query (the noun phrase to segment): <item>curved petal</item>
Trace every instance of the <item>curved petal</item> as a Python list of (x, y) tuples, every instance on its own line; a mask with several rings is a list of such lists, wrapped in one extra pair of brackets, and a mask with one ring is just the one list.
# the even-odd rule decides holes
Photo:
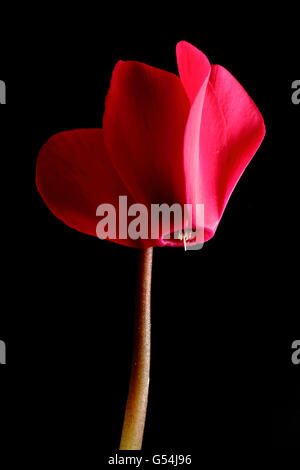
[[(96, 228), (100, 219), (96, 215), (97, 207), (101, 204), (111, 204), (116, 208), (117, 235), (118, 233), (118, 218), (119, 196), (127, 196), (129, 205), (134, 203), (127, 190), (113, 168), (105, 151), (103, 139), (103, 131), (99, 129), (81, 129), (72, 131), (64, 132), (55, 135), (46, 142), (40, 151), (37, 163), (36, 180), (37, 187), (43, 199), (53, 214), (70, 227), (87, 234), (97, 236)], [(150, 246), (148, 241), (119, 240), (110, 238), (111, 241), (139, 248)]]
[[(218, 158), (218, 173), (217, 177), (218, 191), (218, 206), (220, 217), (223, 213), (227, 203), (235, 187), (247, 166), (250, 162), (263, 141), (266, 131), (263, 117), (255, 104), (248, 94), (238, 81), (222, 66), (214, 65), (212, 69), (210, 80), (218, 105), (224, 117), (226, 133), (226, 148), (223, 149)], [(211, 119), (209, 119), (209, 125), (213, 124)]]
[(214, 236), (219, 221), (218, 200), (218, 195), (219, 191), (217, 179), (220, 161), (220, 153), (226, 146), (226, 135), (224, 118), (220, 110), (214, 93), (208, 78), (202, 86), (192, 106), (186, 129), (184, 142), (185, 164), (185, 169), (186, 179), (191, 182), (187, 187), (187, 202), (192, 205), (193, 224), (197, 225), (195, 218), (196, 210), (196, 204), (204, 204), (204, 241), (207, 241)]
[[(192, 220), (193, 226), (197, 226), (196, 215), (197, 213), (196, 204), (204, 204), (205, 216), (204, 239), (206, 241), (212, 237), (214, 233), (213, 227), (214, 215), (214, 201), (210, 201), (210, 187), (214, 184), (213, 175), (209, 176), (208, 168), (210, 164), (211, 153), (214, 149), (209, 148), (208, 143), (216, 144), (216, 142), (208, 138), (210, 132), (210, 128), (204, 129), (202, 124), (203, 118), (203, 109), (207, 94), (207, 87), (209, 87), (209, 79), (211, 71), (211, 66), (206, 56), (196, 48), (187, 42), (180, 42), (177, 46), (177, 59), (180, 77), (192, 104), (186, 127), (184, 141), (184, 166), (185, 178), (187, 182), (186, 189), (186, 199), (188, 203), (192, 205)], [(219, 119), (218, 109), (213, 101), (211, 108), (216, 120), (216, 125), (220, 127), (222, 132), (223, 121)], [(200, 139), (201, 129), (203, 135), (201, 149), (200, 146)], [(200, 153), (205, 154), (201, 160), (203, 165), (200, 165)]]
[(211, 71), (211, 66), (209, 60), (202, 52), (192, 45), (184, 41), (182, 41), (177, 44), (176, 50), (178, 67), (181, 80), (189, 98), (191, 103), (193, 103)]
[(114, 167), (135, 200), (148, 206), (152, 203), (166, 203), (170, 205), (185, 202), (185, 182), (183, 168), (183, 146), (184, 132), (190, 106), (187, 96), (179, 78), (175, 75), (137, 62), (119, 62), (114, 69), (110, 89), (107, 96), (103, 123), (105, 140), (105, 144)]
[[(265, 128), (263, 119), (256, 106), (243, 88), (231, 74), (222, 67), (218, 66), (212, 66), (208, 82), (207, 78), (202, 85), (193, 103), (186, 128), (184, 143), (186, 181), (191, 182), (187, 187), (187, 201), (192, 204), (204, 204), (205, 216), (205, 241), (213, 237), (231, 194), (246, 167), (258, 149), (265, 135)], [(196, 52), (192, 50), (196, 57)]]

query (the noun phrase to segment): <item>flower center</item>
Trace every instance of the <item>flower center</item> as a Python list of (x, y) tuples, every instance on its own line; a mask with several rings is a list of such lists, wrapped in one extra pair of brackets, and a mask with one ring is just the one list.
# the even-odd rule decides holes
[(164, 236), (163, 238), (166, 239), (170, 239), (176, 241), (182, 241), (186, 252), (187, 248), (188, 242), (192, 242), (196, 240), (196, 235), (197, 237), (198, 230), (197, 230), (190, 228), (191, 229), (186, 229), (182, 230), (182, 229)]
[(187, 242), (191, 241), (196, 238), (196, 232), (191, 229), (184, 229), (186, 230), (181, 230), (177, 232), (174, 233), (174, 238), (179, 240), (183, 241), (184, 245), (185, 251), (187, 251)]

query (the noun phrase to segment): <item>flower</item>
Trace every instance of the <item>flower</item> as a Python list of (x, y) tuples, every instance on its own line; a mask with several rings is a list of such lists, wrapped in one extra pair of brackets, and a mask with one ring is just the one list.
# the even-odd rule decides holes
[[(113, 205), (117, 210), (120, 196), (128, 196), (128, 205), (143, 204), (150, 209), (151, 204), (188, 204), (194, 209), (197, 204), (204, 204), (204, 227), (197, 227), (196, 210), (192, 211), (191, 226), (202, 230), (205, 242), (214, 236), (230, 197), (242, 174), (258, 149), (265, 135), (264, 121), (255, 104), (237, 80), (222, 66), (212, 65), (203, 53), (187, 42), (180, 42), (177, 46), (177, 59), (180, 76), (134, 61), (118, 62), (113, 72), (109, 91), (106, 98), (103, 129), (81, 129), (60, 133), (50, 138), (41, 149), (38, 157), (36, 183), (41, 196), (52, 212), (67, 225), (84, 233), (96, 236), (96, 229), (99, 218), (96, 214), (97, 207), (103, 203)], [(169, 245), (182, 246), (182, 238), (167, 240), (162, 230), (159, 239), (110, 239), (115, 242), (138, 248)]]

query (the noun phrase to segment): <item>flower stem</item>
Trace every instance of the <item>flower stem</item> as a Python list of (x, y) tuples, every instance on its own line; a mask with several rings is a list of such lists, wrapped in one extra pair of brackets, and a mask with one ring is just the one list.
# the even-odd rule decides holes
[(141, 450), (142, 446), (145, 424), (148, 400), (150, 373), (151, 332), (151, 284), (152, 274), (153, 248), (142, 250), (140, 249), (138, 271), (137, 300), (135, 318), (134, 339), (134, 343), (131, 374), (128, 397), (120, 446), (120, 450)]

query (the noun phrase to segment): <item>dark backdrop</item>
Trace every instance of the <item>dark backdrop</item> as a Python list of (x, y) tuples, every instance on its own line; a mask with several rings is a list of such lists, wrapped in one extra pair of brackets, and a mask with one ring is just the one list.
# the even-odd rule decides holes
[(193, 452), (195, 460), (212, 448), (226, 449), (229, 454), (237, 448), (275, 448), (296, 445), (299, 438), (299, 368), (291, 363), (291, 343), (299, 337), (298, 314), (298, 140), (300, 108), (291, 103), (291, 83), (300, 77), (295, 41), (288, 37), (279, 39), (274, 28), (272, 35), (260, 29), (255, 39), (247, 34), (212, 36), (205, 32), (161, 37), (99, 34), (92, 37), (72, 37), (58, 44), (54, 41), (32, 49), (20, 46), (17, 56), (8, 60), (2, 76), (7, 85), (7, 105), (1, 107), (2, 219), (2, 310), (0, 322), (0, 338), (7, 342), (7, 367), (1, 367), (1, 387), (6, 439), (15, 442), (22, 455), (33, 456), (37, 448), (56, 461), (60, 449), (65, 461), (104, 459), (118, 447), (130, 371), (132, 316), (135, 294), (136, 251), (75, 232), (54, 217), (43, 203), (35, 188), (35, 163), (40, 146), (54, 133), (75, 128), (101, 127), (104, 101), (113, 67), (119, 59), (135, 59), (176, 73), (175, 45), (181, 39), (189, 41), (206, 53), (212, 62), (224, 65), (240, 81), (261, 110), (266, 122), (267, 136), (232, 197), (216, 235), (201, 251), (184, 253), (182, 249), (156, 249), (154, 255), (152, 308), (153, 314), (153, 344), (150, 400), (144, 445), (146, 451)]

